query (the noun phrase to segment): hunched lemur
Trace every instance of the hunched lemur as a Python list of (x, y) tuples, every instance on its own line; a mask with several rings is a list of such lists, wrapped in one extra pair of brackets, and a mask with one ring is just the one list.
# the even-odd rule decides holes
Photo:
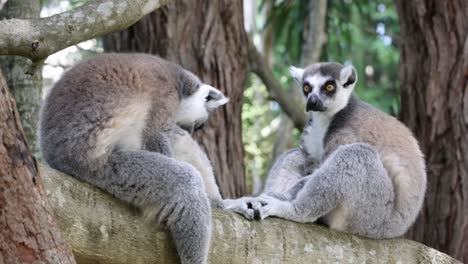
[(211, 213), (209, 199), (217, 206), (223, 207), (220, 193), (216, 184), (210, 162), (203, 151), (187, 131), (193, 131), (207, 120), (210, 112), (229, 101), (219, 90), (201, 82), (195, 75), (175, 64), (155, 56), (140, 54), (106, 54), (92, 58), (77, 65), (64, 74), (47, 96), (41, 110), (39, 138), (40, 147), (45, 161), (52, 167), (103, 189), (119, 199), (143, 209), (154, 223), (164, 223), (171, 232), (182, 263), (206, 263), (211, 232)]

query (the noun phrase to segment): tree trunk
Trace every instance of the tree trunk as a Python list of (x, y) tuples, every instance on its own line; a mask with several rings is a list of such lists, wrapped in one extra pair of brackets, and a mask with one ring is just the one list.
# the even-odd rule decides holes
[[(37, 119), (41, 101), (42, 76), (41, 67), (37, 70), (36, 74), (32, 75), (26, 74), (30, 67), (31, 63), (28, 59), (22, 57), (4, 56), (0, 56), (0, 69), (4, 73), (9, 87), (17, 103), (18, 110), (21, 117), (21, 121), (31, 150), (35, 155), (39, 155), (39, 151), (36, 142)], [(0, 20), (14, 18), (39, 18), (40, 14), (40, 1), (34, 0), (8, 0), (0, 11)]]
[(199, 142), (203, 146), (212, 162), (217, 180), (224, 198), (241, 196), (247, 193), (243, 160), (244, 155), (241, 134), (241, 112), (244, 83), (247, 77), (247, 38), (243, 24), (242, 1), (222, 0), (215, 1), (207, 0), (177, 0), (165, 7), (145, 17), (135, 25), (123, 31), (104, 38), (104, 46), (105, 50), (124, 52), (133, 51), (157, 54), (179, 64), (198, 75), (205, 82), (220, 89), (231, 99), (226, 106), (212, 114), (209, 122), (196, 136)]
[(46, 194), (34, 159), (31, 154), (19, 120), (19, 116), (13, 99), (8, 91), (5, 80), (0, 72), (0, 263), (74, 263), (73, 257), (55, 221), (47, 200)]
[(408, 235), (411, 238), (447, 253), (468, 264), (468, 115), (468, 2), (464, 0), (441, 1), (433, 0), (417, 0), (411, 1), (395, 0), (400, 18), (402, 39), (400, 72), (402, 105), (400, 117), (414, 132), (419, 140), (427, 159), (428, 187), (425, 202), (421, 215)]

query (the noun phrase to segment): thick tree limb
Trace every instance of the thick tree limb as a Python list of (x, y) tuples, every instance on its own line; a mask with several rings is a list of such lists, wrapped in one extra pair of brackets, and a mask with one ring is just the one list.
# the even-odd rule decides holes
[(252, 41), (249, 38), (248, 54), (249, 58), (249, 62), (251, 69), (263, 82), (267, 88), (273, 96), (274, 100), (277, 101), (283, 110), (291, 119), (294, 123), (295, 127), (301, 130), (305, 127), (306, 116), (303, 110), (298, 107), (297, 104), (282, 87), (281, 83), (275, 78), (271, 70), (266, 61), (256, 48)]
[[(211, 263), (331, 263), (339, 262), (370, 263), (460, 263), (447, 255), (418, 243), (402, 239), (376, 240), (362, 238), (334, 231), (313, 224), (301, 224), (272, 218), (260, 222), (256, 221), (250, 222), (235, 214), (221, 211), (213, 211), (213, 236), (209, 259)], [(48, 194), (50, 203), (55, 213), (66, 238), (70, 244), (79, 263), (176, 263), (177, 259), (173, 244), (169, 236), (163, 228), (157, 228), (143, 222), (138, 211), (120, 202), (96, 188), (41, 165), (41, 172)]]
[(109, 33), (124, 29), (133, 24), (145, 15), (169, 2), (171, 0), (95, 0), (81, 6), (70, 11), (44, 18), (32, 19), (9, 19), (0, 21), (0, 55), (19, 55), (30, 59), (35, 62), (40, 61), (52, 54), (74, 44)]

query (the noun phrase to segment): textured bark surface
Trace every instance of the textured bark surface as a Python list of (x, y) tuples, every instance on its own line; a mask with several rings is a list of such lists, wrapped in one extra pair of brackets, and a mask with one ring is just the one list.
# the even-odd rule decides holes
[(242, 196), (247, 193), (245, 182), (243, 159), (244, 155), (241, 134), (241, 111), (244, 83), (247, 77), (247, 39), (243, 23), (242, 1), (222, 0), (213, 1), (209, 0), (177, 0), (165, 7), (145, 17), (133, 26), (121, 32), (109, 36), (104, 39), (104, 48), (109, 51), (130, 52), (142, 52), (156, 54), (175, 62), (198, 75), (204, 82), (220, 89), (230, 98), (230, 102), (224, 107), (213, 113), (207, 125), (201, 130), (196, 133), (196, 137), (206, 151), (214, 166), (215, 175), (222, 194), (226, 198)]
[[(237, 214), (213, 210), (213, 234), (208, 263), (219, 264), (247, 264), (298, 263), (431, 263), (443, 264), (459, 262), (444, 254), (415, 242), (402, 239), (375, 240), (363, 238), (330, 230), (324, 227), (311, 224), (300, 224), (289, 221), (273, 218), (262, 221), (248, 221)], [(44, 166), (40, 166), (51, 205), (79, 263), (110, 263), (114, 264), (137, 263), (176, 263), (176, 253), (169, 234), (163, 229), (143, 222), (140, 213), (134, 209), (92, 186)]]
[[(21, 122), (31, 150), (36, 157), (39, 153), (36, 143), (36, 131), (38, 115), (41, 101), (42, 74), (35, 74), (32, 76), (26, 73), (31, 66), (29, 60), (22, 57), (4, 56), (0, 56), (0, 70), (2, 70), (8, 86), (16, 101), (17, 107), (21, 118)], [(36, 0), (9, 0), (0, 11), (0, 20), (4, 19), (19, 18), (27, 19), (28, 18), (39, 18), (40, 14), (40, 2)], [(41, 72), (41, 67), (39, 67), (37, 72)]]
[(5, 80), (0, 72), (0, 263), (74, 263), (73, 257), (66, 243), (63, 239), (49, 206), (44, 188), (34, 160), (28, 147), (25, 136), (21, 127), (15, 103), (7, 89)]
[(468, 62), (468, 1), (464, 0), (441, 1), (435, 0), (416, 0), (412, 1), (396, 0), (401, 26), (401, 56), (400, 75), (402, 104), (401, 119), (413, 130), (420, 142), (426, 156), (428, 176), (428, 189), (422, 213), (408, 236), (449, 254), (468, 264)]

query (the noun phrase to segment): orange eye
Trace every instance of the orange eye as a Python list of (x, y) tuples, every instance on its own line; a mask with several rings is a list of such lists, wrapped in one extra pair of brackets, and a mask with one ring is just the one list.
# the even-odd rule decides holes
[(304, 84), (303, 90), (305, 93), (309, 93), (311, 91), (311, 87), (310, 86), (306, 84), (305, 86)]
[(325, 91), (332, 92), (334, 90), (334, 86), (330, 84), (328, 84), (325, 89), (327, 90)]

